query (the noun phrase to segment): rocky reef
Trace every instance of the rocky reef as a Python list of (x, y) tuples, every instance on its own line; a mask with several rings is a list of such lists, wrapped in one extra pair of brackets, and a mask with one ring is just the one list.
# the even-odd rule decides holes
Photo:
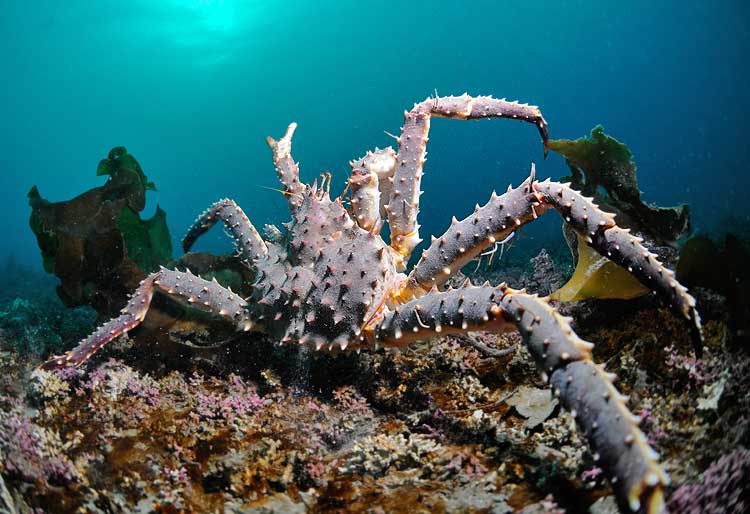
[[(19, 352), (13, 336), (2, 339), (0, 391), (0, 505), (8, 512), (203, 512), (269, 513), (276, 512), (596, 512), (616, 512), (610, 489), (574, 423), (539, 377), (531, 357), (515, 335), (471, 334), (471, 341), (453, 336), (411, 346), (404, 352), (381, 351), (348, 356), (315, 356), (297, 348), (279, 348), (261, 336), (228, 342), (220, 353), (184, 346), (181, 355), (164, 353), (156, 359), (142, 336), (112, 345), (89, 368), (37, 372), (38, 358)], [(599, 342), (593, 353), (620, 376), (619, 386), (641, 410), (642, 427), (672, 478), (672, 512), (744, 512), (742, 471), (748, 469), (750, 360), (747, 350), (732, 344), (733, 335), (722, 316), (706, 319), (707, 349), (702, 359), (695, 358), (680, 322), (647, 297), (635, 302), (575, 302), (566, 306), (582, 336)], [(560, 274), (544, 255), (520, 279), (541, 291), (554, 288)], [(29, 302), (30, 310), (45, 311), (45, 303)]]

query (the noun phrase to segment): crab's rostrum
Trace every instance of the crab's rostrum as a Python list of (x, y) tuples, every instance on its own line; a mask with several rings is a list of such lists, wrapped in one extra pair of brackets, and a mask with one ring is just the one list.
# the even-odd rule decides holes
[[(233, 321), (241, 331), (264, 331), (282, 344), (308, 345), (320, 351), (402, 346), (418, 339), (466, 331), (502, 331), (516, 327), (555, 392), (588, 437), (595, 458), (610, 477), (621, 509), (653, 513), (663, 511), (663, 488), (669, 481), (638, 427), (639, 419), (630, 413), (621, 394), (613, 387), (614, 376), (591, 360), (592, 344), (579, 338), (571, 328), (569, 319), (555, 312), (546, 299), (508, 288), (505, 284), (443, 288), (446, 281), (470, 261), (549, 209), (554, 209), (597, 251), (625, 268), (656, 293), (680, 316), (686, 318), (694, 335), (700, 336), (700, 321), (691, 296), (630, 231), (617, 227), (613, 218), (566, 184), (535, 179), (535, 171), (519, 186), (497, 195), (460, 222), (455, 219), (443, 236), (435, 238), (409, 273), (405, 272), (410, 255), (420, 241), (417, 217), (430, 120), (434, 116), (458, 119), (509, 118), (535, 124), (547, 149), (548, 127), (538, 107), (482, 96), (433, 97), (415, 105), (406, 115), (396, 152), (390, 148), (371, 152), (351, 163), (353, 170), (349, 183), (349, 207), (342, 196), (332, 200), (324, 180), (311, 186), (300, 183), (298, 166), (291, 157), (291, 138), (297, 125), (292, 123), (279, 141), (268, 138), (278, 175), (284, 187), (292, 217), (283, 234), (272, 241), (263, 239), (238, 205), (230, 199), (221, 200), (199, 216), (182, 243), (186, 252), (200, 235), (221, 220), (234, 237), (242, 261), (256, 273), (249, 299), (190, 273), (162, 269), (143, 280), (120, 315), (104, 324), (72, 351), (46, 362), (45, 369), (80, 365), (107, 342), (137, 326), (143, 320), (155, 292), (172, 295)], [(384, 221), (390, 225), (390, 243), (379, 236)]]

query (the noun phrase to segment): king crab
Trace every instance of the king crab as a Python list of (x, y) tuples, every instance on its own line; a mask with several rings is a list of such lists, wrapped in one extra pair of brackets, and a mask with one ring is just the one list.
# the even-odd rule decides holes
[[(241, 331), (264, 331), (281, 344), (300, 344), (327, 351), (400, 346), (440, 334), (517, 329), (556, 394), (587, 435), (597, 463), (610, 477), (621, 511), (663, 512), (663, 487), (669, 482), (622, 396), (613, 385), (614, 376), (592, 361), (592, 344), (577, 337), (568, 319), (553, 310), (547, 299), (512, 289), (505, 284), (444, 288), (445, 283), (466, 264), (548, 210), (555, 209), (592, 248), (622, 266), (661, 297), (681, 317), (686, 318), (694, 335), (700, 338), (700, 320), (692, 297), (641, 243), (641, 239), (616, 226), (613, 218), (567, 184), (536, 180), (534, 166), (525, 182), (499, 196), (493, 192), (489, 202), (461, 221), (455, 219), (442, 237), (434, 238), (410, 273), (405, 273), (411, 252), (421, 242), (417, 217), (430, 120), (433, 116), (457, 119), (510, 118), (535, 124), (547, 151), (548, 127), (538, 107), (481, 96), (427, 98), (407, 112), (396, 152), (390, 148), (369, 152), (351, 165), (349, 208), (344, 205), (344, 195), (330, 199), (330, 175), (310, 186), (299, 181), (299, 169), (291, 155), (291, 140), (297, 124), (291, 124), (281, 140), (267, 139), (293, 217), (285, 232), (273, 240), (264, 240), (237, 204), (229, 199), (220, 200), (199, 216), (182, 242), (187, 253), (197, 238), (221, 220), (235, 239), (241, 261), (256, 273), (250, 298), (243, 298), (218, 284), (190, 273), (162, 268), (144, 279), (118, 317), (106, 322), (71, 351), (43, 364), (45, 370), (80, 365), (109, 341), (133, 329), (144, 319), (155, 292), (170, 295), (204, 308), (233, 322)], [(390, 230), (390, 243), (379, 235), (386, 219)]]

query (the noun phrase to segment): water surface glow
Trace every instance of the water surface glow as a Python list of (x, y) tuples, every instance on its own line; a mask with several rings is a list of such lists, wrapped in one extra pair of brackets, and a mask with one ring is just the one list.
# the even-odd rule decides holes
[[(0, 207), (11, 233), (0, 242), (0, 256), (12, 252), (38, 264), (38, 251), (27, 224), (26, 192), (35, 183), (49, 200), (66, 199), (102, 182), (93, 174), (97, 163), (113, 145), (126, 145), (160, 189), (150, 197), (151, 210), (157, 202), (167, 211), (174, 238), (179, 238), (198, 212), (220, 197), (234, 197), (258, 225), (286, 219), (283, 198), (262, 186), (277, 187), (264, 137), (281, 135), (289, 121), (299, 122), (294, 151), (306, 181), (329, 169), (334, 175), (333, 189), (340, 192), (349, 170), (348, 162), (373, 147), (394, 144), (384, 131), (399, 132), (403, 110), (437, 91), (441, 94), (492, 94), (539, 104), (549, 122), (552, 137), (580, 137), (598, 123), (633, 149), (645, 198), (659, 204), (691, 203), (697, 227), (713, 229), (728, 215), (748, 217), (735, 206), (742, 203), (741, 188), (722, 187), (746, 177), (750, 150), (740, 139), (750, 103), (744, 87), (750, 37), (746, 2), (678, 1), (609, 3), (581, 0), (562, 2), (475, 2), (470, 9), (455, 9), (454, 2), (361, 2), (330, 0), (290, 2), (198, 0), (65, 2), (8, 0), (0, 20), (0, 51), (4, 80), (0, 82)], [(533, 128), (509, 122), (465, 123), (437, 120), (433, 124), (424, 184), (422, 223), (425, 235), (442, 233), (452, 214), (462, 217), (491, 193), (522, 181), (532, 160), (537, 162), (539, 175), (559, 178), (568, 172), (558, 156), (544, 160)], [(551, 216), (525, 232), (530, 237), (543, 232), (558, 241), (558, 220)], [(218, 230), (201, 248), (221, 252), (229, 248)]]

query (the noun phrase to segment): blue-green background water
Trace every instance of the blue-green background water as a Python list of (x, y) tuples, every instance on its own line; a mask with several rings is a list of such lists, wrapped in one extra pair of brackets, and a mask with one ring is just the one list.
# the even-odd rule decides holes
[[(393, 143), (383, 131), (398, 132), (404, 109), (432, 94), (489, 94), (539, 104), (549, 123), (552, 137), (579, 138), (599, 123), (633, 150), (646, 200), (662, 204), (690, 203), (696, 227), (714, 231), (731, 215), (747, 223), (746, 190), (750, 152), (746, 138), (750, 4), (742, 1), (585, 1), (451, 2), (130, 0), (64, 1), (4, 0), (0, 5), (0, 208), (4, 225), (0, 257), (11, 253), (39, 267), (39, 254), (28, 226), (27, 192), (34, 183), (48, 200), (64, 200), (103, 182), (94, 169), (111, 147), (125, 144), (160, 190), (150, 197), (149, 215), (157, 201), (167, 212), (172, 235), (179, 239), (198, 212), (220, 197), (233, 197), (257, 224), (286, 221), (285, 203), (279, 194), (260, 186), (277, 187), (265, 136), (280, 136), (290, 121), (299, 122), (293, 150), (308, 181), (327, 169), (334, 173), (334, 190), (340, 191), (349, 170), (348, 162), (370, 148)], [(567, 171), (561, 158), (552, 155), (545, 163), (535, 128), (503, 120), (471, 123), (436, 119), (431, 132), (421, 216), (424, 235), (440, 233), (455, 213), (460, 219), (494, 189), (523, 180), (533, 159), (541, 176), (561, 177)], [(221, 252), (228, 247), (217, 229), (200, 247)], [(557, 237), (558, 220), (549, 214), (548, 233)]]

